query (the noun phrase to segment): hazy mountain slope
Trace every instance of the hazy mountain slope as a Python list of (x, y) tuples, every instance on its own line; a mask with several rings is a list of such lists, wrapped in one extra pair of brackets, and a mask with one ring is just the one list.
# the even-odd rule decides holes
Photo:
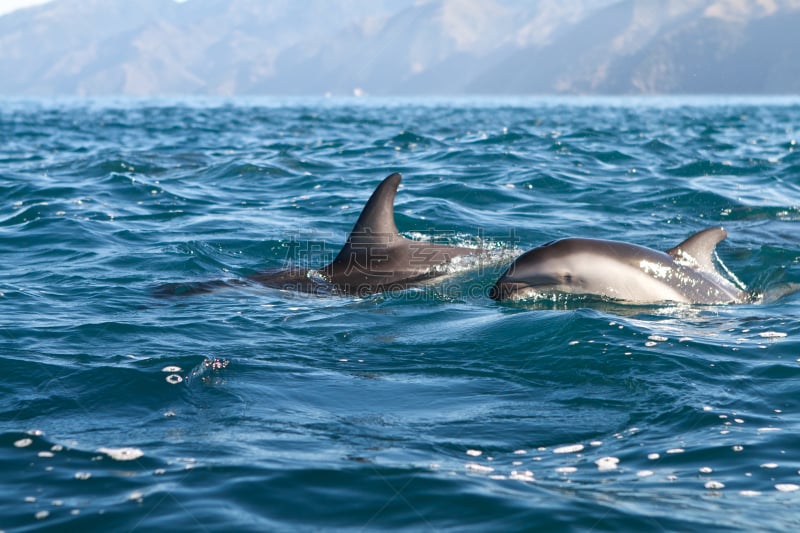
[(190, 0), (181, 4), (166, 0), (59, 0), (0, 17), (0, 95), (306, 94), (352, 94), (356, 88), (369, 94), (685, 93), (795, 93), (800, 91), (800, 65), (795, 52), (800, 44), (800, 0), (462, 0)]

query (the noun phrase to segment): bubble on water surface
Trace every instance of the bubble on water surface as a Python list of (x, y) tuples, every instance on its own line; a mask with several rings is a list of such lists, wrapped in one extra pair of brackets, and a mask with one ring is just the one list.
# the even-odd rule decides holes
[(615, 457), (604, 457), (596, 460), (595, 463), (599, 471), (611, 471), (616, 469), (619, 463), (619, 459)]
[(227, 368), (230, 362), (228, 359), (223, 359), (214, 357), (209, 359), (204, 360), (203, 365), (208, 368), (212, 370), (219, 370)]
[(789, 483), (781, 483), (775, 485), (775, 489), (781, 492), (794, 492), (800, 490), (800, 485)]
[(98, 452), (103, 453), (115, 460), (120, 461), (128, 461), (135, 460), (143, 456), (144, 452), (137, 448), (132, 447), (110, 448), (103, 447), (98, 449)]
[(558, 454), (576, 453), (582, 451), (585, 447), (581, 444), (572, 444), (574, 445), (569, 445), (558, 447), (553, 449), (553, 453)]
[(486, 473), (493, 472), (495, 468), (471, 462), (470, 463), (466, 463), (465, 468), (468, 470), (479, 473)]
[(175, 373), (183, 371), (181, 370), (183, 369), (179, 366), (173, 365), (170, 365), (163, 367), (161, 371), (167, 373)]
[(18, 440), (14, 442), (14, 446), (20, 448), (29, 446), (33, 443), (32, 439), (28, 438), (24, 438)]
[(515, 480), (529, 482), (534, 482), (534, 472), (527, 470), (522, 471), (512, 470), (509, 476), (510, 479)]

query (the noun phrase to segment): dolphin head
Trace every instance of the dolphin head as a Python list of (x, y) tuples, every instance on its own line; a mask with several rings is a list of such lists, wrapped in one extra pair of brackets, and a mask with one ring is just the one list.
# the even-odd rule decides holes
[(495, 300), (504, 300), (516, 297), (524, 297), (539, 293), (550, 293), (557, 292), (580, 293), (586, 284), (585, 269), (575, 263), (572, 247), (568, 239), (548, 243), (528, 251), (517, 258), (509, 268), (498, 280), (490, 290), (489, 297)]

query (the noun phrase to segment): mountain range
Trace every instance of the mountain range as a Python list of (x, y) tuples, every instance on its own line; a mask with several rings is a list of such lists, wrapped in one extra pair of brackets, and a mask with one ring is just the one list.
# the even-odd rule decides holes
[(0, 95), (22, 96), (289, 95), (647, 94), (796, 94), (800, 92), (800, 0), (210, 0), (57, 0), (0, 16)]

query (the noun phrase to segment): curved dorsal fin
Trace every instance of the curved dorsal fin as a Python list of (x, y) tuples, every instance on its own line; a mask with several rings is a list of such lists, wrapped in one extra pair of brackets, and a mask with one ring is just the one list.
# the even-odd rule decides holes
[(699, 270), (711, 273), (716, 273), (713, 256), (714, 251), (717, 244), (727, 237), (727, 232), (721, 227), (711, 227), (694, 234), (675, 247), (666, 252), (680, 263), (689, 264), (693, 267)]
[(402, 178), (399, 173), (393, 173), (382, 181), (373, 193), (366, 204), (340, 252), (333, 261), (323, 270), (330, 276), (334, 269), (338, 267), (348, 272), (357, 267), (367, 271), (376, 264), (389, 259), (389, 248), (398, 242), (406, 240), (398, 232), (394, 219), (394, 201), (397, 189)]
[(400, 174), (393, 173), (381, 182), (368, 200), (346, 242), (334, 260), (319, 271), (332, 286), (335, 292), (359, 295), (378, 291), (404, 287), (413, 282), (441, 275), (443, 271), (436, 270), (436, 266), (446, 264), (455, 257), (473, 254), (475, 250), (406, 239), (398, 233), (394, 218), (394, 199), (401, 180)]
[(394, 173), (384, 179), (370, 197), (346, 241), (350, 242), (354, 235), (361, 237), (370, 234), (380, 235), (383, 240), (390, 236), (398, 236), (398, 231), (394, 218), (394, 201), (397, 190), (402, 178), (399, 173)]

